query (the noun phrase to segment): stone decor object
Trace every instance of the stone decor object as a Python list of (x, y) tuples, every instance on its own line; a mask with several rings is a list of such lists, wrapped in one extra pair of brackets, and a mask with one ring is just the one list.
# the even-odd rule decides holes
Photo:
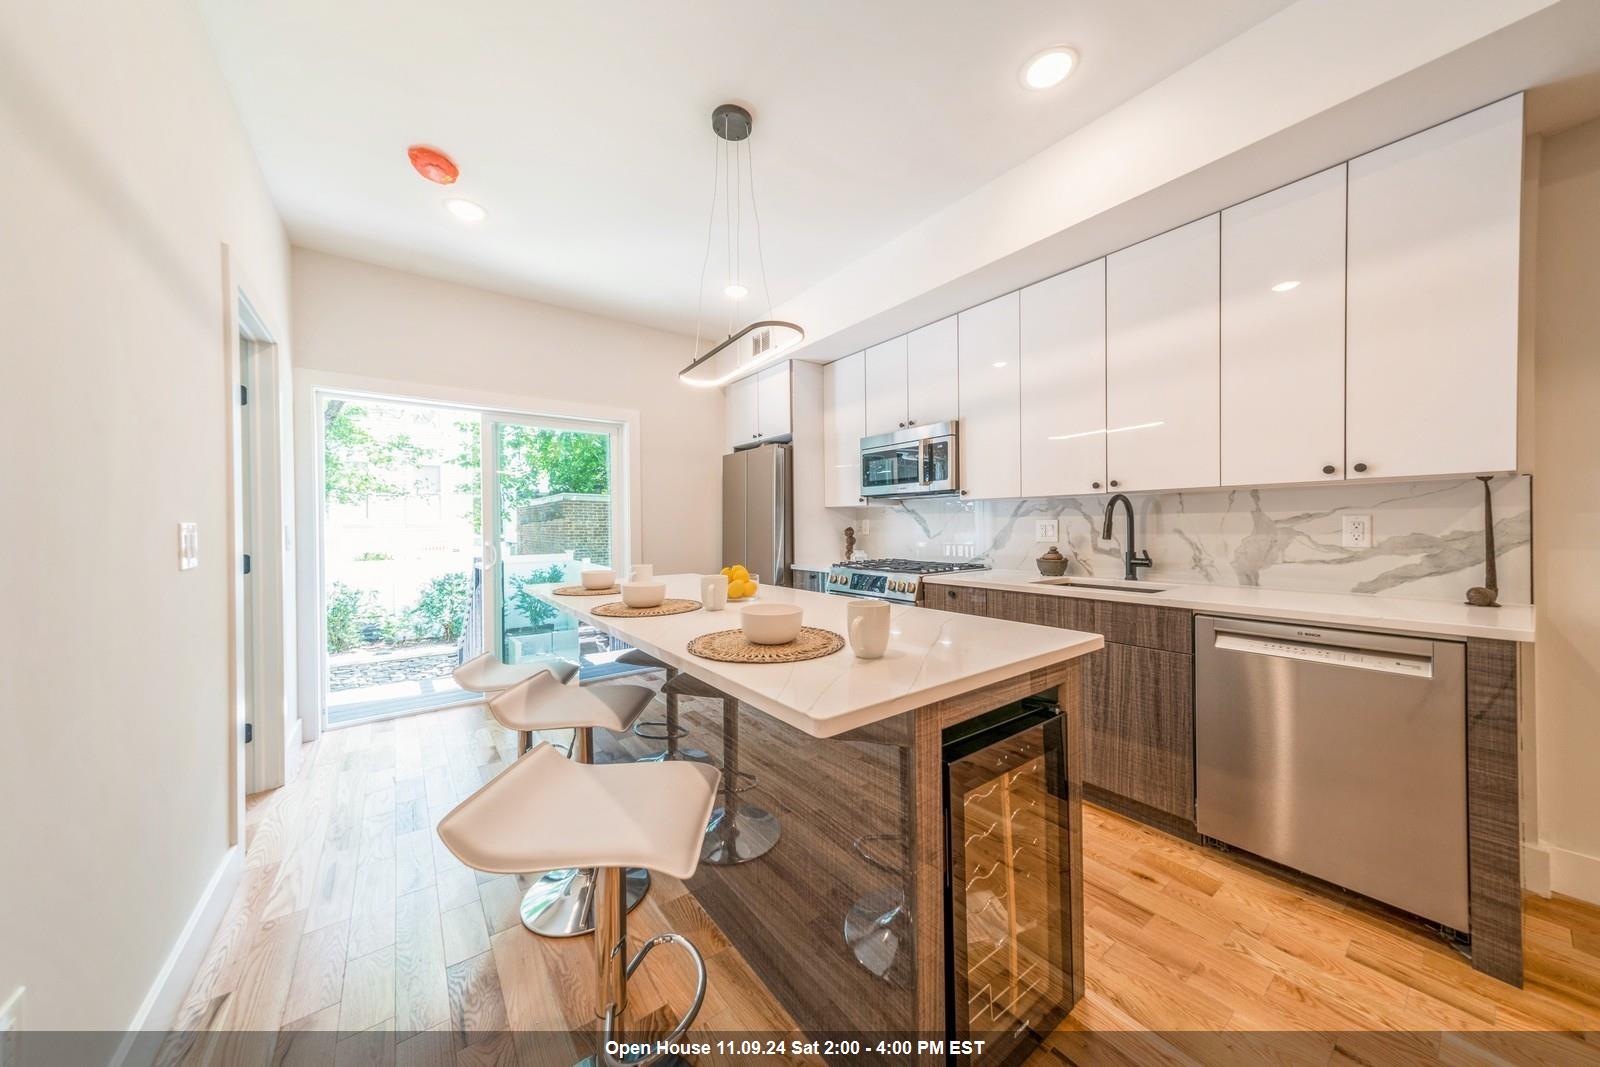
[(1051, 546), (1046, 552), (1036, 559), (1036, 564), (1041, 575), (1048, 577), (1059, 577), (1065, 574), (1068, 564), (1067, 558), (1061, 554), (1057, 546)]
[(856, 535), (853, 526), (847, 526), (844, 530), (844, 553), (843, 560), (848, 563), (852, 558), (855, 546)]

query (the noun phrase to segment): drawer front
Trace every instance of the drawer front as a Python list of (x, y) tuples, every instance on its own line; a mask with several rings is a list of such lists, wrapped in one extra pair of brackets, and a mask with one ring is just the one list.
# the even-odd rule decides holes
[(926, 585), (924, 589), (924, 605), (936, 609), (975, 615), (987, 615), (987, 590), (971, 587), (939, 585)]
[(1094, 630), (1102, 634), (1108, 644), (1122, 644), (1185, 654), (1193, 654), (1193, 627), (1192, 612), (1181, 609), (1094, 600)]
[(992, 618), (1056, 627), (1065, 627), (1065, 608), (1069, 602), (1061, 597), (1001, 590), (986, 590), (986, 614)]

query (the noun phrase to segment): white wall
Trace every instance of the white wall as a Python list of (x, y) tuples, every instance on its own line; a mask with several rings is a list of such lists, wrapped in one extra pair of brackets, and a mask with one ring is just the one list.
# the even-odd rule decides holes
[(1543, 141), (1538, 202), (1535, 362), (1534, 576), (1537, 637), (1535, 652), (1537, 795), (1536, 852), (1547, 856), (1550, 889), (1600, 903), (1600, 646), (1600, 425), (1595, 418), (1600, 398), (1600, 260), (1600, 118)]
[[(5, 159), (0, 214), (0, 360), (6, 381), (0, 391), (0, 508), (0, 714), (0, 998), (25, 983), (24, 1028), (121, 1030), (132, 1024), (197, 902), (228, 856), (229, 554), (225, 548), (228, 464), (222, 245), (279, 341), (287, 340), (288, 249), (193, 6), (185, 0), (79, 0), (69, 4), (0, 4), (0, 141)], [(202, 565), (178, 571), (176, 523), (198, 522)]]
[(296, 367), (412, 385), (422, 397), (439, 388), (494, 394), (511, 401), (532, 397), (564, 405), (602, 405), (639, 411), (641, 514), (637, 517), (644, 559), (661, 572), (713, 570), (719, 553), (724, 406), (721, 392), (681, 385), (675, 375), (690, 360), (691, 339), (588, 314), (297, 248), (292, 255)]

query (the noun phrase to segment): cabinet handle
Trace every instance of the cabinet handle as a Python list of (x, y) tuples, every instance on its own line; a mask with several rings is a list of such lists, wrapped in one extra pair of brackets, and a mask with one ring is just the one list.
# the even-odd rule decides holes
[(1098, 481), (1094, 481), (1092, 484), (1092, 488), (1096, 490), (1101, 489), (1101, 483)]
[(1119, 485), (1119, 481), (1114, 479), (1110, 480), (1109, 484), (1111, 488), (1117, 488)]
[(1336, 467), (1331, 464), (1322, 466), (1322, 474), (1329, 475), (1336, 473)]
[(906, 427), (907, 423), (903, 421), (898, 423), (898, 427), (902, 428)]
[(1363, 473), (1367, 471), (1368, 467), (1366, 463), (1363, 462), (1359, 462), (1353, 465), (1353, 470), (1358, 473)]
[(908, 419), (905, 425), (908, 427), (916, 425), (917, 420), (913, 419)]

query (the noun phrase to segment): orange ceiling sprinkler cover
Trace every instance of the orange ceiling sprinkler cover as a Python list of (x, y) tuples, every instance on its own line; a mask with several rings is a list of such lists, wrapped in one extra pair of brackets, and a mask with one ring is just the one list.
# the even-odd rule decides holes
[(413, 167), (423, 178), (441, 185), (449, 185), (457, 180), (459, 171), (455, 163), (442, 152), (424, 145), (413, 145), (408, 148), (408, 156)]

